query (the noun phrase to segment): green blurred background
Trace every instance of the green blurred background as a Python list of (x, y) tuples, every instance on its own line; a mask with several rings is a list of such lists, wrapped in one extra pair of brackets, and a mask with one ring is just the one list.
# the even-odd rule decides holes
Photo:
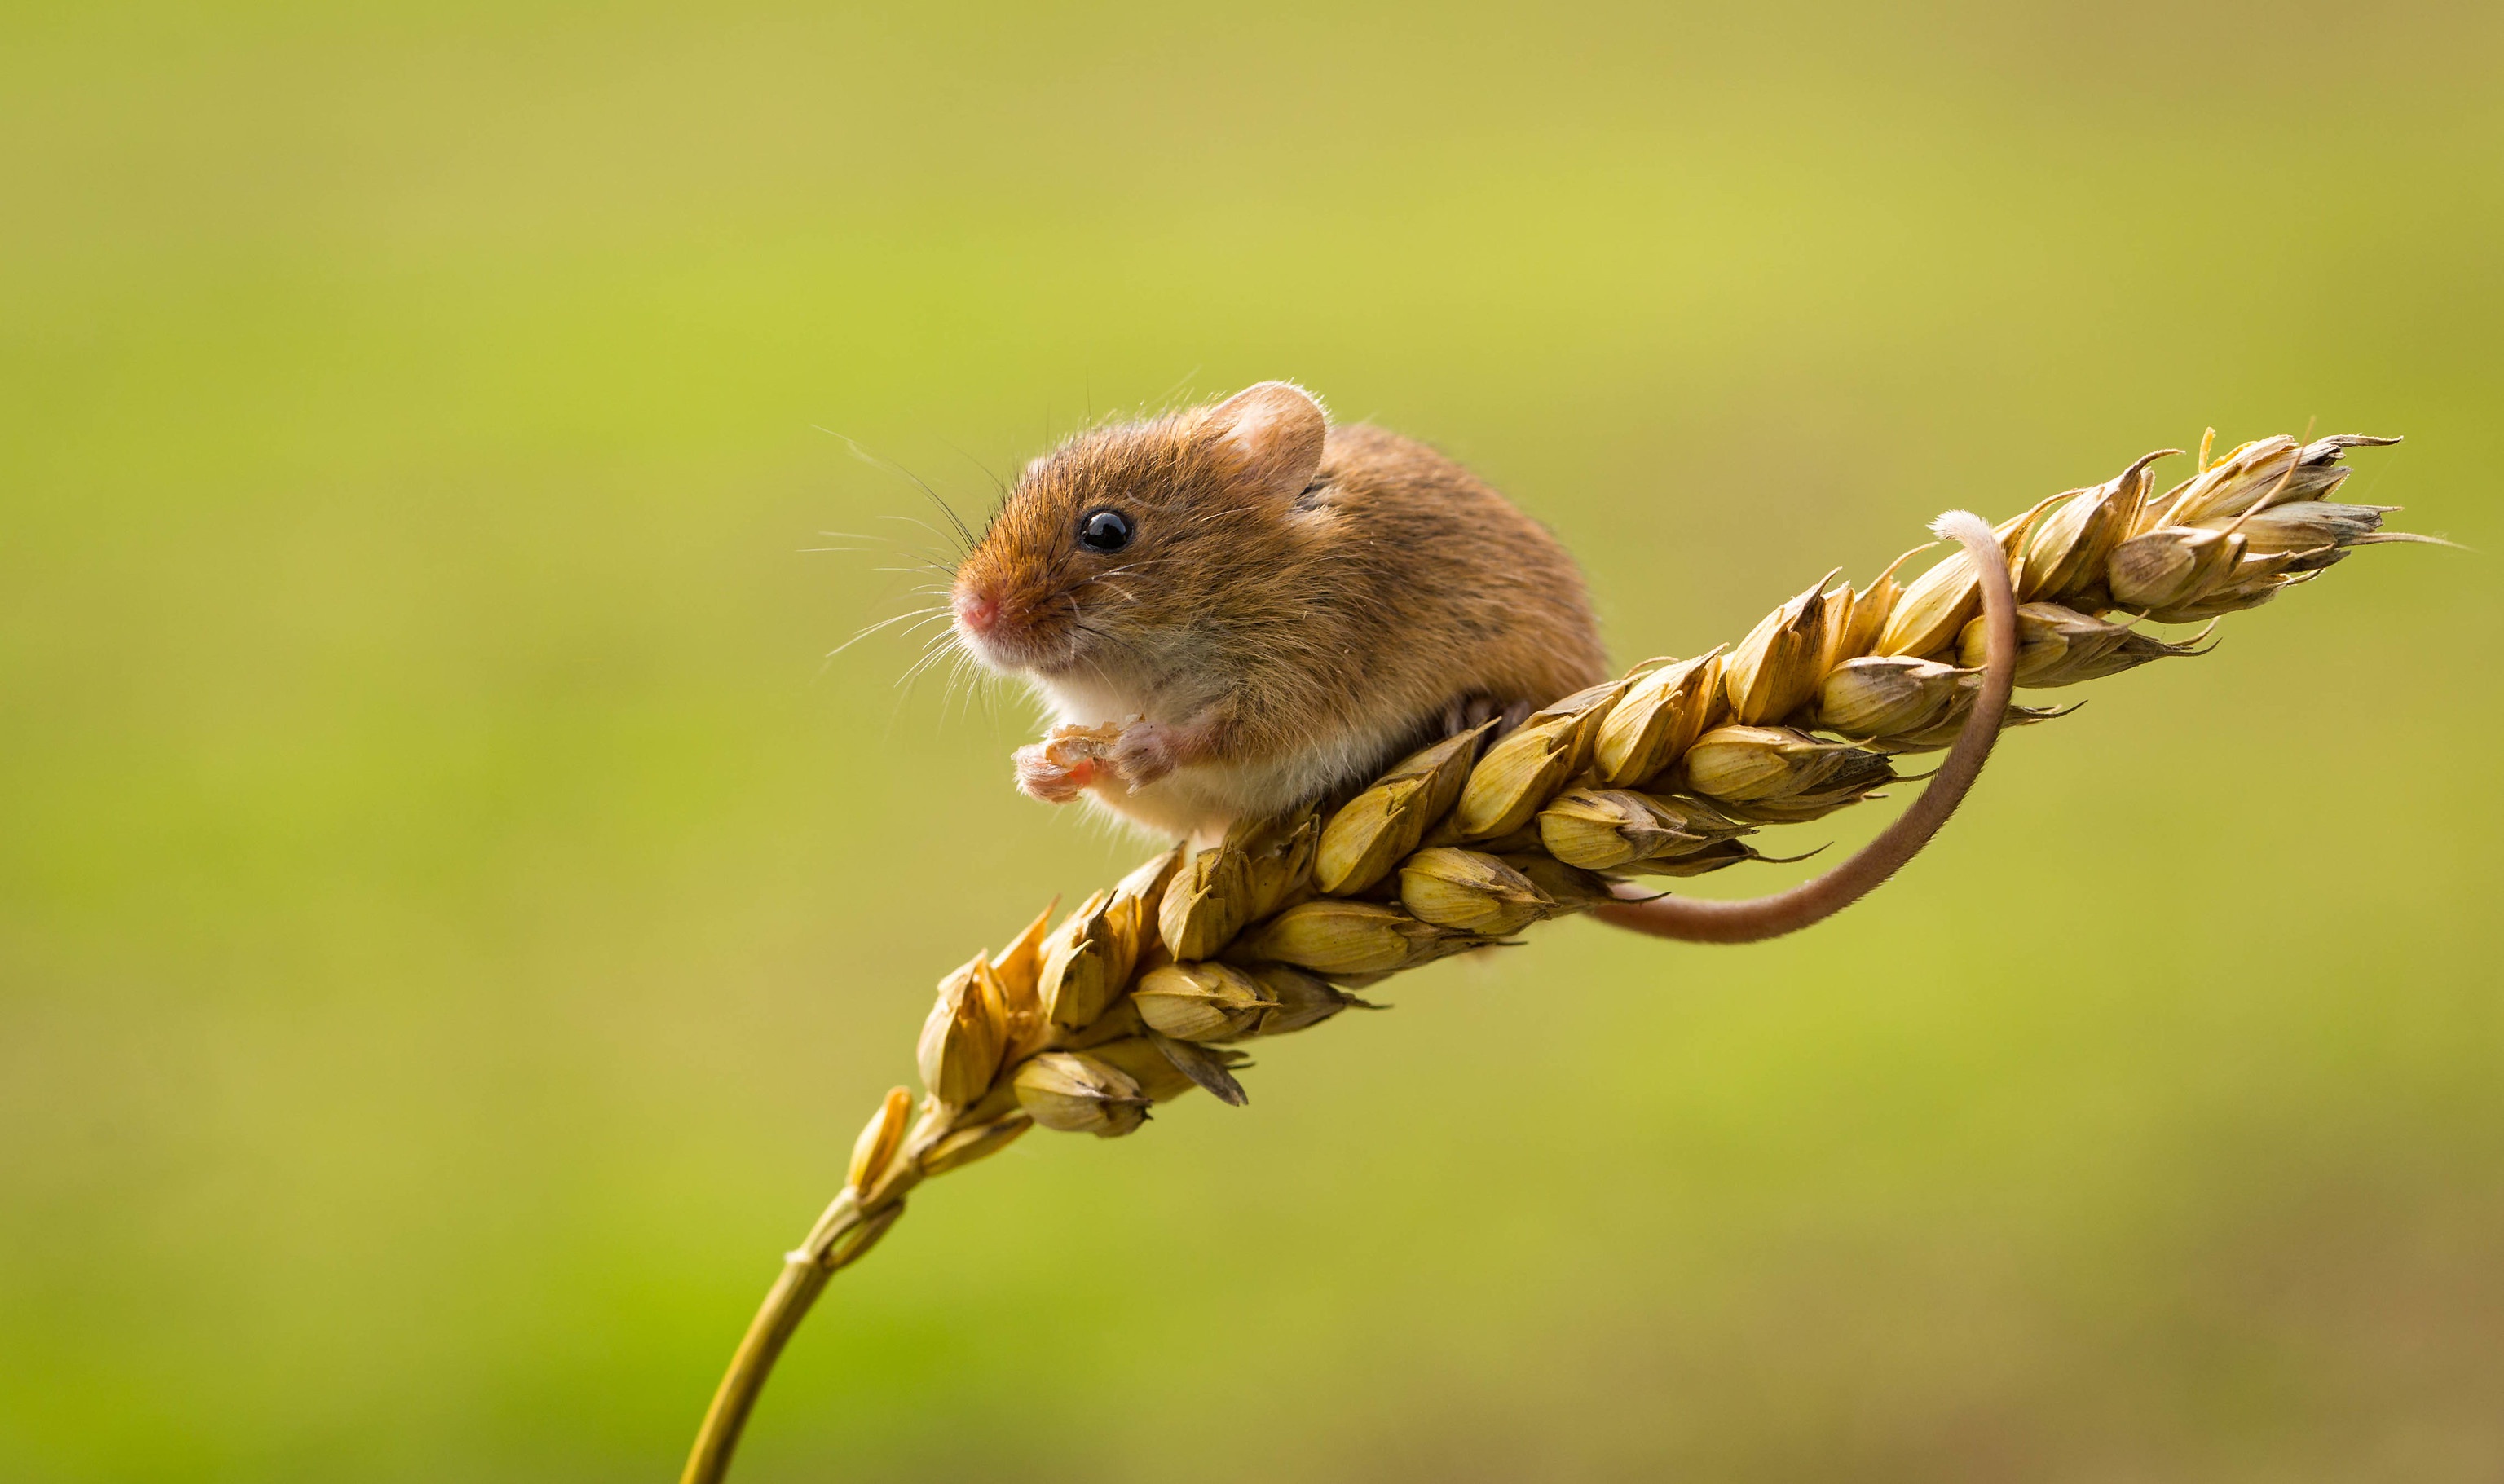
[[(1725, 640), (1832, 563), (1865, 578), (1951, 503), (2004, 514), (2203, 430), (2406, 432), (2348, 487), (2475, 547), (2504, 543), (2492, 463), (2504, 357), (2504, 13), (2491, 6), (1770, 7), (1733, 15), (1519, 8), (425, 6), (12, 7), (0, 52), (0, 1475), (15, 1481), (669, 1478), (722, 1362), (910, 1049), (936, 975), (1143, 852), (1010, 792), (1024, 702), (897, 679), (910, 642), (836, 643), (908, 604), (928, 505), (842, 433), (978, 512), (1004, 472), (1090, 416), (1283, 375), (1470, 460), (1582, 554), (1620, 658)], [(2079, 716), (2016, 737), (1940, 846), (1881, 897), (1806, 938), (1745, 950), (1677, 949), (1566, 924), (1496, 962), (1444, 965), (1392, 987), (1398, 1010), (1264, 1048), (1247, 1112), (1188, 1099), (1122, 1144), (1043, 1135), (925, 1191), (888, 1244), (834, 1287), (764, 1399), (742, 1479), (2489, 1480), (2504, 1476), (2504, 1015), (2497, 1010), (2501, 584), (2491, 556), (2402, 547), (2226, 626), (2219, 654), (2102, 682)]]

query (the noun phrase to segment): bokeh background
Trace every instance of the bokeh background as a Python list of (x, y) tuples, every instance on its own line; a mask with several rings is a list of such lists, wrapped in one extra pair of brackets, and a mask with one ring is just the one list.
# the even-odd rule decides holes
[[(2401, 431), (2348, 488), (2487, 553), (2504, 548), (2494, 462), (2504, 356), (2504, 11), (2470, 5), (1656, 8), (468, 5), (12, 6), (0, 56), (0, 1475), (16, 1481), (670, 1478), (727, 1352), (909, 1049), (938, 973), (1143, 850), (1009, 790), (1025, 703), (904, 673), (910, 641), (838, 642), (910, 604), (934, 513), (898, 466), (976, 516), (1002, 473), (1091, 417), (1283, 375), (1470, 460), (1582, 554), (1621, 659), (1724, 640), (1833, 563), (1864, 579), (1951, 503), (2003, 514), (2202, 432)], [(1397, 1010), (1263, 1048), (1246, 1112), (1186, 1099), (1124, 1143), (1043, 1135), (925, 1191), (885, 1248), (836, 1284), (768, 1393), (742, 1461), (745, 1480), (2490, 1480), (2504, 1475), (2504, 1014), (2499, 1014), (2499, 570), (2491, 555), (2397, 547), (2226, 627), (2218, 654), (2099, 683), (2081, 714), (2015, 737), (1941, 845), (1879, 898), (1807, 937), (1746, 950), (1680, 949), (1569, 923), (1495, 962), (1443, 965), (1391, 987)]]

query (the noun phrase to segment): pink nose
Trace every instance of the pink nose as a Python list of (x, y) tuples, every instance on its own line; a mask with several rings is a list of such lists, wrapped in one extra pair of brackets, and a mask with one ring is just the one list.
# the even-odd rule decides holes
[(956, 614), (959, 622), (976, 635), (987, 635), (999, 621), (999, 604), (990, 593), (982, 591), (959, 593), (955, 600)]

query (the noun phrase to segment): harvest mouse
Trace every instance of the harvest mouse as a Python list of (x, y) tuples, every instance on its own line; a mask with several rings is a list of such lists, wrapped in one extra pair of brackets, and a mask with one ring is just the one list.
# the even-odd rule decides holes
[(1205, 836), (1369, 777), (1404, 751), (1457, 726), (1513, 710), (1517, 716), (1604, 677), (1605, 657), (1579, 569), (1551, 535), (1456, 464), (1421, 444), (1366, 425), (1331, 426), (1317, 398), (1288, 382), (1268, 381), (1208, 406), (1082, 432), (1028, 467), (954, 578), (954, 616), (962, 642), (992, 669), (1026, 677), (1065, 726), (1107, 728), (1101, 756), (1061, 763), (1040, 746), (1020, 753), (1019, 786), (1051, 803), (1078, 797), (1166, 836)]
[[(993, 671), (1026, 678), (1081, 744), (1040, 743), (1016, 753), (1018, 786), (1048, 803), (1080, 798), (1156, 833), (1207, 843), (1235, 820), (1270, 815), (1372, 776), (1408, 749), (1486, 719), (1519, 717), (1605, 678), (1606, 661), (1580, 570), (1552, 535), (1458, 465), (1421, 444), (1367, 425), (1333, 426), (1317, 398), (1289, 382), (1269, 380), (1210, 405), (1083, 431), (1029, 466), (954, 576), (952, 612), (958, 640)], [(1744, 942), (1803, 927), (1865, 893), (1928, 842), (1982, 768), (2008, 702), (2016, 656), (2015, 603), (1998, 537), (1978, 517), (1953, 511), (1934, 529), (1963, 543), (1980, 570), (1989, 652), (1981, 697), (1930, 788), (1873, 844), (1811, 882), (1749, 902), (1650, 899), (1602, 908), (1602, 919), (1663, 937)]]

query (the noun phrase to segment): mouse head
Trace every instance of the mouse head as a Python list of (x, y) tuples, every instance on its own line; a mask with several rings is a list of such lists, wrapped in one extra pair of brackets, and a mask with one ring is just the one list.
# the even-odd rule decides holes
[(1314, 397), (1287, 382), (1264, 382), (1213, 405), (1081, 433), (1028, 466), (955, 576), (953, 604), (956, 633), (969, 650), (997, 671), (1047, 679), (1078, 672), (1143, 681), (1191, 661), (1194, 632), (1212, 637), (1244, 607), (1243, 586), (1279, 574), (1291, 563), (1299, 502), (1320, 470), (1327, 417)]

